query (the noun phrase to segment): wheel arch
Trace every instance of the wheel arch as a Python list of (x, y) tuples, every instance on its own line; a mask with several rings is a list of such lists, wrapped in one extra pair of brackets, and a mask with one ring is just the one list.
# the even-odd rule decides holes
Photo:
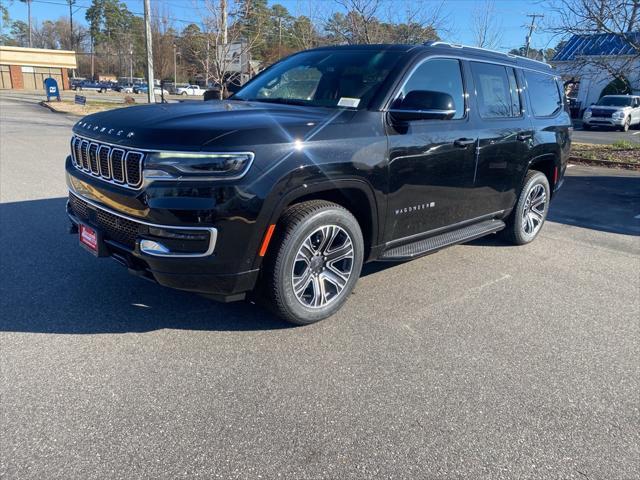
[(532, 158), (528, 165), (527, 171), (525, 171), (521, 183), (523, 184), (528, 171), (535, 170), (539, 171), (545, 175), (549, 183), (551, 196), (554, 194), (555, 188), (555, 184), (558, 178), (560, 166), (560, 161), (559, 156), (554, 153), (548, 152)]
[[(273, 210), (268, 225), (277, 224), (283, 213), (286, 209), (296, 204), (311, 200), (326, 200), (344, 207), (356, 218), (362, 231), (365, 248), (365, 261), (371, 258), (375, 248), (379, 243), (380, 226), (379, 210), (372, 187), (366, 181), (355, 179), (321, 181), (316, 183), (300, 186), (283, 195)], [(262, 258), (258, 257), (258, 263)]]

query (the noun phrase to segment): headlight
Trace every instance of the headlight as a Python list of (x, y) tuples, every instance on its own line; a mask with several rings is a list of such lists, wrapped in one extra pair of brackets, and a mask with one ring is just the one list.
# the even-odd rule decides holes
[(612, 118), (616, 120), (620, 120), (624, 118), (625, 117), (625, 113), (622, 111), (618, 111), (613, 113)]
[(249, 169), (254, 157), (253, 152), (223, 152), (217, 153), (195, 152), (157, 152), (148, 154), (144, 166), (144, 175), (146, 179), (167, 180), (173, 179), (188, 180), (211, 180), (234, 179), (242, 177)]
[(585, 111), (584, 116), (586, 118), (590, 118), (592, 115), (591, 109), (590, 111), (589, 109)]

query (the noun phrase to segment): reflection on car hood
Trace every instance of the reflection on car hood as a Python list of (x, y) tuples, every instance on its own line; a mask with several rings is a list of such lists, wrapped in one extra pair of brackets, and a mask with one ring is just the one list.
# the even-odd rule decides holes
[(76, 124), (73, 130), (77, 134), (105, 142), (140, 148), (176, 150), (212, 150), (218, 147), (233, 148), (246, 145), (289, 142), (292, 138), (301, 138), (315, 126), (331, 118), (333, 123), (342, 122), (351, 117), (354, 112), (330, 109), (256, 102), (228, 101), (199, 101), (170, 104), (145, 105), (118, 109), (89, 115)]

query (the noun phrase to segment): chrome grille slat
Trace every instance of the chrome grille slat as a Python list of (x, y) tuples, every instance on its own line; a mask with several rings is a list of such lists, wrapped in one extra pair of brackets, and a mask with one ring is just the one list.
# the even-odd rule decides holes
[(93, 141), (74, 135), (70, 142), (72, 158), (72, 162), (77, 169), (83, 171), (110, 183), (113, 183), (126, 188), (139, 189), (142, 183), (142, 170), (145, 153), (134, 149), (121, 148), (97, 141)]
[(89, 156), (88, 154), (89, 142), (85, 140), (83, 140), (82, 139), (80, 148), (81, 148), (82, 163), (82, 167), (84, 171), (89, 171)]
[(99, 164), (100, 174), (103, 178), (110, 179), (111, 177), (111, 171), (109, 162), (110, 152), (110, 147), (105, 145), (101, 145), (98, 150), (98, 160)]
[(112, 175), (114, 180), (119, 183), (124, 183), (125, 181), (124, 170), (123, 165), (123, 161), (125, 154), (124, 150), (117, 148), (113, 148), (111, 154), (111, 163)]
[(97, 156), (98, 147), (99, 147), (97, 143), (90, 143), (89, 150), (88, 149), (89, 155), (89, 162), (91, 173), (98, 175), (100, 175)]

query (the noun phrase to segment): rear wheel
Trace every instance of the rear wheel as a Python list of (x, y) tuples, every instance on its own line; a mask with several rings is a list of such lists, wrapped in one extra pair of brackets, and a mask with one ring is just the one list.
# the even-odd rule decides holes
[(583, 130), (585, 130), (586, 131), (591, 129), (591, 126), (588, 124), (584, 123), (583, 126)]
[(544, 223), (548, 212), (550, 196), (550, 187), (546, 176), (538, 171), (530, 170), (525, 178), (524, 185), (516, 205), (513, 211), (506, 222), (507, 226), (502, 233), (504, 238), (511, 243), (518, 245), (527, 244), (534, 240), (539, 233)]
[(320, 200), (301, 203), (288, 209), (277, 226), (278, 236), (271, 244), (274, 248), (265, 265), (267, 292), (272, 307), (279, 316), (298, 325), (310, 324), (331, 316), (339, 310), (348, 298), (359, 277), (363, 261), (364, 246), (361, 230), (357, 221), (350, 212), (336, 204)]

